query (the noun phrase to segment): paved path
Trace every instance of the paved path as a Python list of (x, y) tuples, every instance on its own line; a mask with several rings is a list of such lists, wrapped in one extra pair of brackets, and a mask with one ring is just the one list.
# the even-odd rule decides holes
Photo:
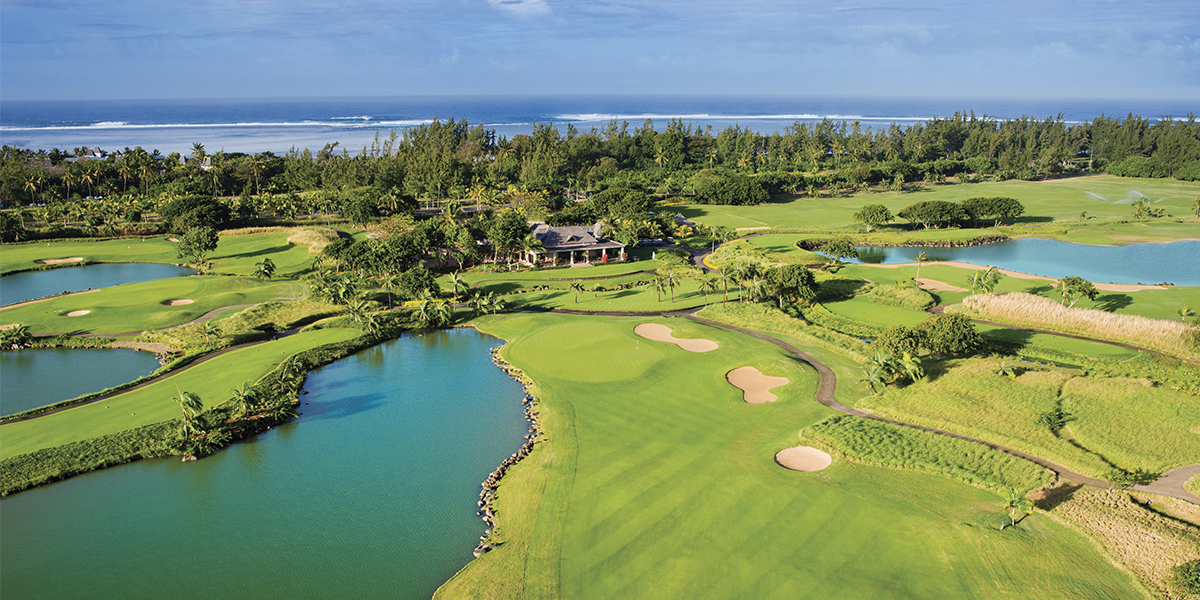
[(1152, 493), (1175, 498), (1200, 505), (1200, 497), (1191, 493), (1185, 488), (1184, 483), (1189, 479), (1200, 474), (1200, 463), (1177, 468), (1168, 472), (1155, 481), (1145, 485), (1134, 486), (1130, 488), (1135, 491)]

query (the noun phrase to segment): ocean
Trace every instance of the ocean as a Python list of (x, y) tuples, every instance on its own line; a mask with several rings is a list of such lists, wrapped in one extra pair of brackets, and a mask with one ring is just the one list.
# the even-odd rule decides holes
[(208, 151), (283, 153), (292, 147), (316, 150), (333, 141), (354, 154), (370, 144), (377, 134), (384, 139), (392, 132), (439, 119), (463, 119), (495, 129), (499, 135), (509, 137), (530, 132), (534, 123), (551, 123), (564, 130), (569, 123), (581, 131), (603, 128), (611, 119), (628, 121), (632, 130), (651, 118), (660, 131), (671, 118), (718, 131), (734, 124), (763, 133), (782, 131), (797, 121), (843, 120), (871, 128), (913, 124), (933, 117), (948, 117), (959, 111), (1004, 118), (1028, 116), (1040, 119), (1061, 117), (1068, 122), (1086, 122), (1102, 114), (1121, 117), (1131, 113), (1155, 120), (1163, 117), (1184, 118), (1196, 108), (1182, 101), (1071, 99), (842, 98), (827, 97), (671, 96), (479, 96), (247, 99), (44, 101), (0, 101), (0, 144), (43, 150), (98, 146), (109, 151), (138, 146), (150, 151), (190, 153), (194, 142), (203, 144)]

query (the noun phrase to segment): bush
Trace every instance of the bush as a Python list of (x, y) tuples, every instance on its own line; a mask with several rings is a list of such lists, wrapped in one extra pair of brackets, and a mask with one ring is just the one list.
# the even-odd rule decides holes
[(711, 175), (702, 179), (696, 188), (696, 198), (699, 203), (729, 205), (751, 205), (764, 202), (769, 199), (769, 194), (758, 182), (744, 175), (723, 176), (719, 175)]
[(944, 354), (954, 356), (960, 356), (970, 354), (982, 346), (982, 340), (969, 318), (960, 314), (938, 314), (920, 323), (915, 330), (920, 337), (923, 345), (935, 354)]
[(861, 295), (865, 299), (875, 303), (920, 311), (926, 310), (934, 305), (935, 301), (930, 293), (922, 289), (914, 287), (901, 289), (896, 284), (886, 284), (873, 286), (869, 291)]
[(1173, 174), (1176, 179), (1187, 181), (1195, 181), (1200, 180), (1200, 160), (1194, 160), (1186, 163), (1178, 169)]
[(1165, 178), (1168, 174), (1168, 170), (1157, 157), (1131, 156), (1108, 166), (1107, 172), (1111, 174), (1126, 177)]

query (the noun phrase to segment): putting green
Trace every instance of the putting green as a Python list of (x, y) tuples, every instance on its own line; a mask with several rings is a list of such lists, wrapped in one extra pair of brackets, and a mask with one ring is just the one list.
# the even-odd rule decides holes
[(208, 408), (231, 398), (231, 390), (246, 382), (256, 381), (287, 358), (301, 351), (321, 345), (347, 340), (362, 334), (358, 330), (338, 329), (325, 329), (299, 334), (234, 351), (159, 380), (152, 384), (108, 399), (29, 420), (0, 425), (0, 436), (4, 440), (0, 450), (0, 460), (37, 450), (101, 436), (179, 417), (179, 406), (173, 399), (177, 394), (177, 389), (198, 394)]
[[(19, 323), (28, 325), (32, 334), (60, 333), (64, 332), (105, 334), (138, 332), (180, 325), (195, 319), (216, 308), (282, 299), (299, 299), (305, 294), (306, 286), (293, 280), (270, 280), (263, 282), (248, 277), (188, 276), (122, 285), (84, 294), (71, 295), (0, 311), (0, 323)], [(195, 299), (191, 303), (172, 306), (163, 303), (181, 299)], [(91, 311), (83, 316), (67, 318), (65, 314), (85, 310)]]
[[(484, 596), (645, 598), (965, 598), (1022, 597), (1121, 598), (1139, 595), (1128, 577), (1108, 564), (1084, 537), (1039, 514), (1027, 518), (1019, 529), (999, 534), (1000, 499), (992, 493), (935, 476), (867, 467), (840, 461), (818, 473), (791, 472), (775, 464), (774, 453), (797, 444), (797, 430), (833, 413), (812, 400), (817, 379), (813, 370), (766, 342), (682, 319), (632, 319), (539, 314), (486, 317), (479, 326), (512, 341), (502, 353), (537, 382), (549, 439), (506, 477), (499, 490), (499, 530), (506, 543), (472, 563), (440, 590), (440, 597)], [(731, 368), (747, 364), (766, 366), (793, 382), (777, 389), (779, 402), (749, 405), (723, 377)], [(638, 344), (632, 328), (645, 321), (668, 325), (678, 337), (713, 339), (720, 348), (700, 355), (664, 344)]]

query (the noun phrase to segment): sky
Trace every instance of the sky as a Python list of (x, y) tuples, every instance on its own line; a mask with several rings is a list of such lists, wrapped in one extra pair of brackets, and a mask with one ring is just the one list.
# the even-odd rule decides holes
[(342, 0), (335, 2), (304, 0), (0, 0), (0, 100), (543, 94), (701, 94), (908, 97), (1196, 99), (1200, 108), (1200, 1), (1185, 0), (1159, 2), (1020, 0), (1000, 2), (949, 0), (816, 2), (775, 0)]

